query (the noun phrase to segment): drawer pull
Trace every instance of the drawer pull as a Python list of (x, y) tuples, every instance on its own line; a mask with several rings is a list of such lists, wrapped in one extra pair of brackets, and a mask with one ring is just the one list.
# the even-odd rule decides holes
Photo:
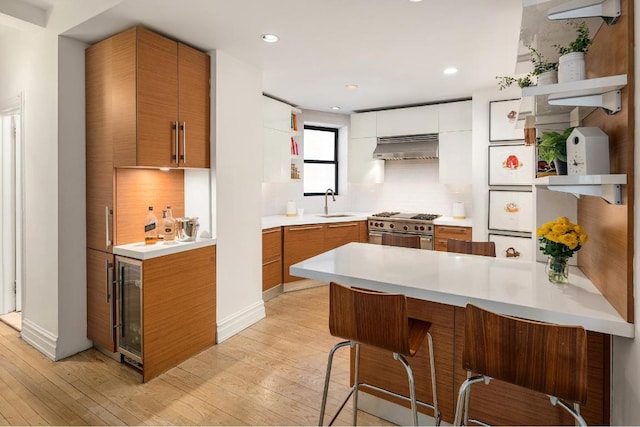
[(262, 232), (263, 235), (268, 234), (270, 234), (275, 233), (280, 231), (280, 228), (274, 228), (276, 229), (264, 230)]
[(443, 231), (459, 233), (466, 233), (467, 229), (465, 228), (446, 227), (441, 226), (439, 230), (439, 231)]
[(332, 225), (328, 225), (328, 228), (334, 228), (351, 227), (359, 225), (356, 223), (348, 223), (346, 224), (340, 224)]
[(309, 230), (322, 229), (322, 226), (312, 226), (310, 227), (303, 227), (293, 228), (289, 228), (289, 231), (298, 231)]
[(270, 260), (272, 261), (263, 262), (262, 266), (264, 267), (271, 264), (278, 262), (282, 261), (281, 260), (279, 257), (278, 259)]

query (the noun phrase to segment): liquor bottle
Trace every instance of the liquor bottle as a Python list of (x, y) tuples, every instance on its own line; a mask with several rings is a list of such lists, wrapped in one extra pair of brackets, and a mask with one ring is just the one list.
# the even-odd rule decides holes
[(145, 226), (144, 225), (145, 235), (145, 244), (155, 244), (157, 241), (157, 219), (153, 212), (153, 205), (148, 207), (149, 212), (146, 217), (144, 222)]
[(167, 211), (163, 209), (162, 214), (162, 218), (160, 222), (157, 227), (158, 233), (158, 241), (162, 241), (165, 239), (164, 232), (164, 227), (163, 225), (165, 220), (167, 216)]
[(163, 220), (163, 229), (164, 237), (165, 241), (169, 242), (173, 242), (176, 237), (176, 221), (172, 214), (172, 210), (170, 206), (167, 206), (166, 212), (166, 216)]

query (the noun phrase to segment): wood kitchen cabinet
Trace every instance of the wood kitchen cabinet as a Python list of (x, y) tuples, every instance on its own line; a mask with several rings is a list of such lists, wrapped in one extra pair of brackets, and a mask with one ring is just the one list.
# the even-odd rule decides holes
[(282, 231), (281, 227), (276, 227), (262, 230), (262, 290), (264, 292), (282, 283), (282, 269), (283, 265), (282, 256)]
[(88, 248), (87, 253), (87, 338), (103, 348), (111, 352), (116, 352), (115, 328), (115, 309), (114, 278), (113, 274), (114, 258), (112, 254)]
[(283, 227), (283, 284), (304, 279), (289, 274), (289, 269), (291, 265), (319, 254), (351, 242), (368, 242), (368, 230), (366, 221), (350, 221), (348, 222), (341, 222)]
[(114, 122), (118, 124), (113, 131), (115, 168), (132, 166), (209, 168), (210, 162), (210, 57), (206, 54), (141, 27), (135, 27), (112, 37), (110, 63), (111, 69), (110, 83), (113, 92), (112, 107)]
[(447, 251), (447, 243), (448, 239), (468, 240), (472, 240), (472, 228), (470, 227), (435, 225), (435, 243), (434, 248), (438, 251)]

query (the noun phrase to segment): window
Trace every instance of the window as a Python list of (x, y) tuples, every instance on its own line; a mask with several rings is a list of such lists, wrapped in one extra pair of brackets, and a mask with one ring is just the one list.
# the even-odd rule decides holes
[(304, 129), (304, 195), (324, 195), (327, 189), (331, 188), (338, 195), (338, 129), (306, 125)]

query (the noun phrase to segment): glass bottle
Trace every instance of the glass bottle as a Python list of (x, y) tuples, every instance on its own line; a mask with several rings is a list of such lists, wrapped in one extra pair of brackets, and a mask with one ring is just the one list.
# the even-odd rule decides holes
[(163, 225), (165, 220), (167, 216), (167, 211), (163, 209), (162, 214), (162, 219), (158, 225), (157, 230), (158, 228), (158, 241), (162, 241), (165, 239), (164, 232), (164, 227)]
[(163, 220), (163, 229), (164, 237), (165, 241), (170, 242), (174, 242), (176, 235), (176, 223), (175, 219), (172, 214), (172, 210), (170, 206), (167, 206), (166, 212), (166, 216)]
[(145, 244), (155, 244), (157, 241), (157, 219), (153, 211), (153, 206), (149, 206), (147, 215), (144, 222), (145, 238)]

